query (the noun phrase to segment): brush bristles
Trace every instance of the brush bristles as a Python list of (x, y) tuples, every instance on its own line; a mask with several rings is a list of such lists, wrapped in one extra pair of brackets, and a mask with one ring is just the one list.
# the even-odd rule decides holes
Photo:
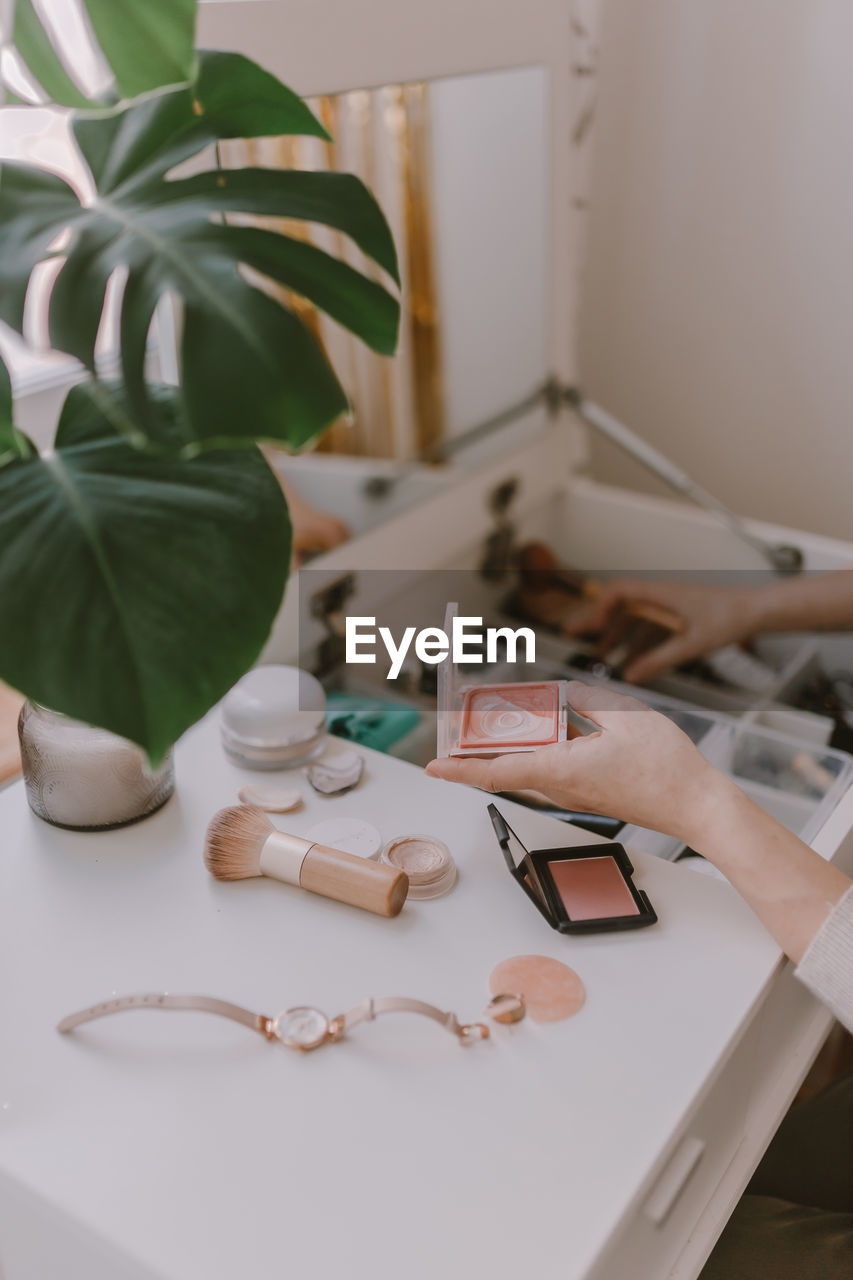
[(221, 880), (234, 880), (261, 875), (260, 857), (263, 846), (270, 833), (276, 829), (260, 807), (240, 805), (223, 809), (216, 814), (209, 824), (206, 834), (204, 856), (205, 864), (212, 875)]

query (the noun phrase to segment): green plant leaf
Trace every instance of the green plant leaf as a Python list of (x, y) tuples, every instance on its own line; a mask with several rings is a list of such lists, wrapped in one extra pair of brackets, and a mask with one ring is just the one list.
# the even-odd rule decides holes
[(50, 245), (62, 228), (71, 224), (79, 216), (80, 206), (74, 191), (60, 178), (49, 173), (13, 162), (4, 162), (0, 168), (0, 226), (2, 230), (2, 251), (0, 255), (0, 318), (21, 334), (23, 327), (24, 305), (30, 276), (35, 266), (47, 256)]
[(105, 235), (101, 227), (81, 230), (73, 254), (59, 274), (54, 286), (49, 318), (52, 347), (76, 356), (93, 374), (95, 370), (95, 345), (102, 317), (108, 281), (115, 265), (110, 237)]
[(193, 94), (188, 89), (159, 94), (140, 99), (131, 109), (125, 106), (75, 115), (73, 123), (75, 139), (88, 165), (99, 191), (103, 194), (111, 192), (126, 179), (131, 178), (140, 186), (154, 178), (162, 177), (169, 169), (194, 155), (212, 140), (203, 133), (192, 108)]
[(124, 104), (115, 109), (77, 116), (74, 127), (76, 139), (101, 192), (108, 193), (128, 180), (138, 187), (159, 176), (212, 143), (222, 139), (305, 134), (327, 139), (326, 131), (300, 98), (273, 76), (237, 53), (200, 51), (196, 82), (186, 88), (152, 96), (135, 103), (130, 111)]
[[(290, 556), (290, 525), (280, 486), (256, 447), (209, 453), (191, 460), (140, 452), (116, 436), (86, 383), (72, 390), (63, 409), (52, 457), (24, 457), (0, 469), (0, 676), (31, 698), (68, 715), (101, 726), (139, 743), (156, 762), (179, 735), (217, 701), (259, 655), (281, 600)], [(157, 442), (168, 446), (181, 436), (181, 405), (173, 390), (161, 389), (155, 393)]]
[(219, 246), (225, 254), (238, 256), (241, 262), (305, 298), (345, 327), (358, 334), (373, 350), (386, 355), (393, 354), (396, 346), (400, 307), (385, 289), (345, 263), (313, 245), (286, 235), (254, 227), (212, 225), (204, 235), (210, 246)]
[[(217, 300), (216, 308), (206, 298), (194, 297), (185, 301), (181, 355), (184, 404), (194, 446), (224, 445), (239, 435), (275, 439), (281, 422), (290, 423), (286, 439), (291, 449), (300, 449), (317, 434), (317, 424), (331, 422), (348, 408), (348, 401), (317, 343), (294, 314), (234, 274), (226, 264), (217, 277), (211, 265), (205, 277), (212, 282)], [(240, 370), (222, 368), (228, 346), (240, 353)]]
[[(188, 449), (246, 439), (271, 439), (301, 449), (348, 406), (346, 396), (311, 333), (296, 315), (243, 276), (248, 266), (314, 302), (379, 352), (391, 354), (396, 342), (400, 305), (382, 286), (326, 253), (278, 233), (232, 224), (229, 213), (246, 213), (317, 222), (342, 232), (396, 280), (397, 259), (388, 225), (368, 189), (351, 174), (258, 169), (205, 171), (187, 179), (168, 178), (172, 165), (206, 143), (218, 112), (222, 130), (246, 125), (226, 84), (231, 54), (201, 64), (214, 107), (210, 116), (194, 111), (192, 91), (181, 89), (151, 97), (125, 108), (76, 117), (73, 130), (98, 186), (95, 198), (84, 206), (62, 180), (18, 164), (4, 167), (0, 180), (0, 224), (14, 253), (0, 256), (0, 316), (20, 331), (29, 274), (64, 234), (68, 243), (48, 306), (52, 344), (78, 357), (91, 371), (107, 282), (119, 267), (127, 271), (120, 307), (121, 357), (132, 420), (124, 424), (130, 435), (147, 431), (151, 412), (144, 377), (146, 341), (158, 299), (168, 292), (184, 306), (180, 357)], [(308, 128), (311, 122), (294, 111), (290, 93), (283, 89), (269, 116), (278, 128), (287, 118), (293, 127)], [(255, 107), (254, 126), (262, 128), (261, 107)], [(277, 96), (267, 84), (267, 99)]]
[(28, 457), (35, 453), (35, 449), (30, 440), (15, 428), (13, 417), (13, 403), (11, 382), (8, 370), (4, 362), (0, 358), (0, 468), (18, 459)]
[(16, 0), (13, 34), (13, 44), (27, 68), (52, 102), (62, 106), (84, 108), (91, 104), (69, 76), (40, 20), (31, 0)]
[(8, 369), (4, 361), (0, 358), (0, 434), (0, 442), (4, 439), (7, 432), (13, 421), (13, 402), (11, 381)]
[(202, 51), (199, 55), (199, 70), (194, 89), (194, 110), (199, 113), (203, 123), (217, 138), (250, 138), (292, 135), (315, 136), (330, 141), (328, 133), (302, 99), (271, 74), (243, 55), (222, 51)]
[(249, 168), (209, 171), (163, 184), (160, 208), (164, 214), (169, 207), (176, 216), (185, 216), (201, 206), (212, 212), (239, 212), (316, 222), (344, 232), (371, 259), (379, 265), (399, 284), (399, 277), (396, 253), (390, 229), (376, 201), (360, 179), (351, 174), (280, 169)]
[(196, 0), (83, 0), (94, 32), (113, 73), (121, 97), (130, 98), (165, 85), (183, 83), (193, 78)]

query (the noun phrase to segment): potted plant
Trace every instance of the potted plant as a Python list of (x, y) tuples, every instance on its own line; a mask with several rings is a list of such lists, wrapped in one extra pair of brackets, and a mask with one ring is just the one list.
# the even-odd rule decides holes
[[(275, 77), (241, 54), (194, 50), (196, 0), (83, 0), (93, 33), (113, 75), (111, 91), (95, 102), (77, 87), (31, 0), (16, 0), (11, 38), (18, 62), (42, 91), (33, 97), (69, 109), (73, 143), (86, 167), (88, 190), (76, 191), (54, 173), (23, 163), (3, 163), (0, 173), (0, 318), (20, 334), (32, 272), (46, 260), (61, 260), (46, 305), (51, 347), (76, 357), (84, 374), (64, 400), (52, 449), (43, 454), (16, 428), (10, 377), (0, 366), (0, 678), (43, 707), (137, 743), (155, 768), (184, 730), (205, 713), (258, 658), (282, 599), (290, 557), (290, 527), (285, 496), (257, 446), (262, 440), (301, 450), (347, 407), (346, 396), (323, 352), (295, 312), (263, 287), (270, 281), (304, 297), (384, 354), (396, 348), (399, 304), (385, 286), (303, 240), (254, 220), (272, 218), (324, 223), (350, 238), (393, 282), (399, 281), (389, 226), (369, 191), (354, 175), (259, 168), (223, 170), (216, 162), (215, 146), (223, 139), (300, 134), (327, 135), (306, 104)], [(178, 386), (153, 384), (146, 361), (157, 308), (168, 296), (177, 311)], [(117, 377), (103, 377), (94, 354), (109, 280), (119, 280)]]

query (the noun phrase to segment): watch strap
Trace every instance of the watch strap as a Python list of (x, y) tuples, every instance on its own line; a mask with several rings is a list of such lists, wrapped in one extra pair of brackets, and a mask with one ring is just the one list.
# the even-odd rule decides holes
[(67, 1016), (58, 1023), (57, 1030), (66, 1033), (87, 1022), (116, 1013), (136, 1009), (155, 1009), (200, 1011), (226, 1017), (263, 1034), (269, 1036), (270, 1019), (227, 1001), (202, 995), (172, 995), (165, 993), (142, 993), (109, 999)]
[(462, 1042), (489, 1038), (489, 1029), (484, 1023), (460, 1024), (455, 1014), (419, 1000), (405, 997), (392, 997), (367, 998), (332, 1022), (333, 1035), (340, 1035), (364, 1021), (371, 1021), (381, 1015), (389, 1013), (408, 1012), (427, 1017), (442, 1025)]

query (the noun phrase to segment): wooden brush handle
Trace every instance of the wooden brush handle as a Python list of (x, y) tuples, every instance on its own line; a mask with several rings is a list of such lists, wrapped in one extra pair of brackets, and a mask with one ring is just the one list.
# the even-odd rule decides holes
[[(681, 615), (665, 606), (640, 600), (626, 602), (622, 607), (624, 614), (651, 623), (675, 634), (681, 634), (685, 628), (685, 622)], [(594, 601), (603, 593), (605, 583), (593, 578), (588, 578), (584, 580), (583, 593), (585, 598)]]
[[(539, 592), (556, 587), (594, 602), (601, 595), (605, 585), (602, 581), (575, 570), (561, 568), (552, 550), (543, 543), (531, 543), (520, 550), (519, 563), (522, 588)], [(648, 622), (674, 634), (681, 634), (685, 628), (685, 621), (677, 612), (659, 604), (638, 600), (626, 602), (623, 606), (624, 613), (631, 617)]]
[(408, 877), (403, 872), (361, 857), (314, 843), (305, 856), (300, 873), (300, 886), (308, 891), (388, 917), (396, 916), (402, 908), (408, 892)]

